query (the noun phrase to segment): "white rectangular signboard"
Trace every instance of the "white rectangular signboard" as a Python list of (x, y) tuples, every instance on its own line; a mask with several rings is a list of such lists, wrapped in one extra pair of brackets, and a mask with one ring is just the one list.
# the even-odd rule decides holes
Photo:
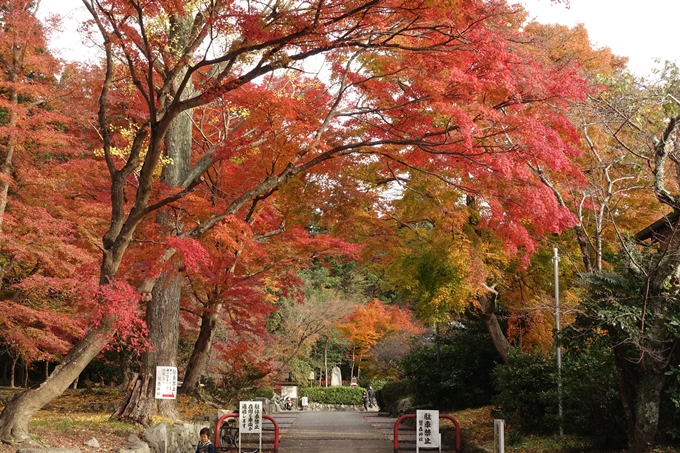
[(494, 419), (494, 453), (505, 453), (504, 444), (504, 432), (505, 424), (504, 420), (500, 419)]
[(175, 399), (177, 392), (178, 372), (176, 367), (158, 366), (156, 369), (156, 376), (155, 399)]
[(298, 398), (298, 386), (296, 385), (285, 385), (281, 387), (281, 398), (290, 397), (288, 398), (294, 399)]
[(262, 401), (241, 401), (239, 404), (239, 412), (240, 434), (258, 433), (262, 433)]
[(440, 448), (439, 422), (439, 411), (435, 410), (416, 410), (417, 448), (423, 447), (426, 448)]

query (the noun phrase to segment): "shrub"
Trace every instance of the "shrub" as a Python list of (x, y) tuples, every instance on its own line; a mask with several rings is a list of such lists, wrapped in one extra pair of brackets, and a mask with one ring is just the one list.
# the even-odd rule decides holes
[(403, 380), (387, 382), (378, 389), (374, 389), (376, 393), (376, 401), (379, 407), (386, 408), (394, 402), (406, 398), (411, 398), (413, 393), (412, 388), (412, 383), (407, 379), (403, 379)]
[(542, 356), (528, 354), (519, 352), (511, 353), (508, 363), (496, 367), (494, 371), (495, 383), (498, 393), (492, 400), (499, 410), (499, 417), (504, 418), (507, 422), (520, 426), (523, 432), (552, 433), (558, 428), (557, 417), (557, 390), (556, 381), (553, 376), (555, 369), (555, 364)]
[(668, 377), (666, 383), (665, 389), (661, 399), (662, 403), (660, 417), (660, 426), (668, 437), (671, 440), (677, 443), (680, 439), (680, 367), (675, 365), (671, 365), (666, 373)]
[(617, 373), (611, 349), (592, 346), (582, 350), (568, 350), (564, 357), (562, 372), (563, 426), (565, 431), (589, 438), (594, 447), (622, 448), (626, 446), (627, 440), (625, 416), (619, 393)]
[(274, 397), (275, 393), (273, 389), (271, 388), (259, 388), (261, 389), (256, 389), (249, 393), (248, 396), (251, 400), (258, 398), (267, 398), (271, 399)]
[(347, 386), (338, 386), (336, 387), (308, 387), (300, 389), (300, 397), (305, 396), (312, 402), (327, 404), (363, 405), (362, 394), (366, 389), (357, 386), (353, 387)]
[(489, 404), (493, 395), (492, 374), (498, 356), (486, 331), (481, 323), (469, 322), (440, 337), (437, 341), (439, 345), (439, 352), (436, 343), (413, 348), (411, 352), (400, 361), (401, 374), (413, 383), (414, 405), (418, 407), (427, 407), (441, 410), (452, 409), (458, 410), (483, 406)]
[[(616, 372), (611, 351), (591, 344), (588, 348), (576, 348), (565, 351), (561, 372), (563, 417), (561, 423), (565, 433), (587, 437), (595, 447), (623, 447), (626, 442), (624, 415), (618, 393)], [(523, 433), (554, 433), (558, 431), (560, 423), (558, 415), (558, 374), (555, 360), (523, 353), (512, 353), (508, 364), (498, 366), (494, 372), (498, 394), (494, 399), (501, 418), (520, 427)]]

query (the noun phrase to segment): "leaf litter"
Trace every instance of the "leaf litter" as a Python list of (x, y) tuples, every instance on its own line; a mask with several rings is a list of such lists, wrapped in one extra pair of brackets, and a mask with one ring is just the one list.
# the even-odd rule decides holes
[[(121, 399), (122, 393), (118, 388), (92, 388), (90, 389), (69, 389), (37, 413), (28, 425), (31, 438), (43, 448), (78, 448), (83, 453), (117, 451), (131, 433), (141, 437), (144, 429), (129, 423), (110, 420), (110, 416)], [(187, 395), (179, 395), (177, 402), (179, 412), (185, 420), (217, 412), (215, 407)], [(25, 389), (2, 387), (0, 391), (0, 410), (9, 401), (14, 393), (23, 391)], [(15, 453), (17, 446), (0, 442), (0, 453)], [(94, 438), (98, 441), (99, 448), (88, 446), (84, 443)]]

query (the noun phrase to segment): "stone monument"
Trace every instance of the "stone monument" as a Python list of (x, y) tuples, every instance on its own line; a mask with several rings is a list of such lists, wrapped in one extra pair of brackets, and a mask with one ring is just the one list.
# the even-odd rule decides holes
[(342, 380), (341, 371), (339, 367), (335, 366), (332, 370), (331, 377), (331, 386), (341, 386), (342, 384)]

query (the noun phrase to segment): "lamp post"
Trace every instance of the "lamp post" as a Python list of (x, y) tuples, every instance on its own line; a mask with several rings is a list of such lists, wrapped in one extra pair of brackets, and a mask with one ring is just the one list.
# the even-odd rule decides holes
[(558, 373), (558, 407), (559, 431), (560, 437), (564, 435), (563, 431), (562, 414), (562, 390), (561, 367), (561, 353), (560, 330), (560, 310), (559, 287), (559, 281), (558, 262), (559, 264), (558, 248), (553, 249), (554, 278), (556, 313), (556, 353)]

